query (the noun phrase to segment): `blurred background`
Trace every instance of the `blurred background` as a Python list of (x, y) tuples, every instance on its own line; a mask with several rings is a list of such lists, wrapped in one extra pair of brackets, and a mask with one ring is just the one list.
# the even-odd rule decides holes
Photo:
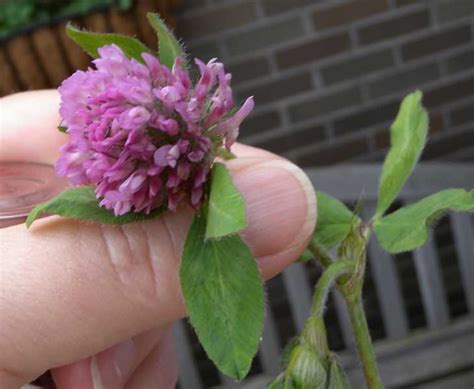
[[(474, 0), (107, 0), (0, 0), (0, 96), (18, 91), (54, 87), (76, 69), (88, 67), (89, 59), (65, 36), (64, 27), (68, 20), (94, 31), (111, 31), (135, 35), (152, 48), (156, 45), (155, 35), (144, 19), (147, 11), (160, 12), (183, 40), (192, 54), (204, 60), (217, 56), (233, 74), (233, 86), (238, 98), (255, 95), (256, 109), (241, 128), (241, 141), (282, 154), (313, 173), (317, 167), (342, 163), (376, 163), (381, 161), (389, 142), (388, 128), (404, 95), (415, 88), (421, 88), (431, 117), (429, 142), (423, 157), (425, 162), (454, 163), (449, 170), (429, 170), (431, 182), (446, 188), (445, 179), (453, 179), (448, 184), (473, 187), (472, 169), (474, 158)], [(369, 274), (365, 290), (369, 322), (373, 337), (380, 341), (384, 376), (391, 387), (444, 388), (472, 388), (474, 384), (473, 326), (474, 300), (474, 269), (468, 263), (474, 258), (472, 218), (460, 220), (449, 218), (439, 224), (427, 251), (384, 259), (386, 267), (374, 266), (376, 250), (369, 254)], [(270, 356), (300, 330), (306, 292), (294, 287), (295, 283), (305, 283), (312, 287), (320, 272), (314, 265), (298, 265), (293, 273), (277, 277), (268, 284), (269, 310), (265, 339), (274, 339), (258, 354), (251, 372), (251, 378), (274, 374), (278, 368)], [(181, 388), (202, 388), (236, 384), (219, 375), (203, 351), (189, 326), (179, 328), (183, 371)], [(346, 318), (336, 297), (330, 301), (326, 316), (331, 349), (354, 354), (345, 326)], [(353, 370), (357, 389), (358, 364), (348, 356), (344, 364)], [(337, 168), (330, 173), (344, 182), (346, 170)], [(320, 189), (326, 176), (316, 173), (311, 177)], [(413, 334), (424, 334), (428, 337), (409, 344)], [(416, 261), (427, 255), (428, 271)], [(356, 202), (355, 198), (346, 197), (346, 203)], [(427, 348), (437, 343), (442, 349)], [(265, 387), (259, 380), (253, 387)], [(365, 179), (355, 173), (362, 185)], [(418, 362), (407, 364), (411, 357)]]

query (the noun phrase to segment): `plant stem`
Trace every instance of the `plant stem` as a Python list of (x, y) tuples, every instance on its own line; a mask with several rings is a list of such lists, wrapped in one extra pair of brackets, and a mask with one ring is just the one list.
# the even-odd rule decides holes
[[(370, 228), (364, 228), (360, 232), (350, 253), (355, 256), (353, 260), (348, 260), (342, 259), (334, 260), (324, 248), (316, 241), (312, 239), (307, 248), (321, 263), (325, 269), (316, 287), (313, 297), (311, 312), (311, 317), (322, 317), (323, 312), (329, 290), (334, 281), (337, 281), (338, 287), (345, 299), (352, 325), (360, 358), (362, 363), (365, 377), (368, 389), (379, 389), (383, 388), (383, 384), (381, 380), (369, 330), (362, 302), (362, 291), (365, 274), (366, 262), (365, 248), (370, 236)], [(356, 249), (362, 247), (361, 251)]]
[(368, 389), (378, 389), (383, 388), (383, 384), (381, 380), (371, 339), (360, 293), (357, 293), (353, 295), (345, 295), (346, 302), (352, 325), (356, 341), (358, 351), (361, 359), (365, 377)]
[(332, 285), (337, 279), (340, 275), (349, 273), (353, 270), (354, 266), (354, 261), (342, 260), (334, 262), (329, 266), (325, 270), (322, 274), (316, 286), (313, 296), (311, 311), (311, 315), (314, 316), (322, 317), (326, 302), (329, 291)]
[(312, 239), (309, 244), (307, 248), (322, 264), (325, 268), (329, 267), (334, 261), (324, 248), (318, 243), (313, 239)]

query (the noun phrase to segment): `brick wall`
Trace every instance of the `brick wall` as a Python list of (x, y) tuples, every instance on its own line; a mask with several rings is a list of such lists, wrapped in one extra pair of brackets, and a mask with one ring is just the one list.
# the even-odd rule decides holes
[(206, 60), (217, 55), (234, 75), (233, 82), (238, 97), (255, 96), (257, 108), (241, 130), (241, 141), (281, 153), (303, 166), (329, 164), (350, 160), (363, 161), (379, 160), (388, 143), (388, 128), (403, 95), (415, 88), (421, 88), (425, 94), (424, 101), (431, 113), (430, 141), (425, 154), (425, 159), (474, 160), (474, 0), (345, 0), (185, 0), (177, 31), (194, 55)]

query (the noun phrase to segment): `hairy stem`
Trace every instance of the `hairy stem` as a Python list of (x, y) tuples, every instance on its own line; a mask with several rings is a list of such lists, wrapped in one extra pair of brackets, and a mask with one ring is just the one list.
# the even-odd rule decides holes
[(348, 309), (356, 341), (358, 351), (361, 359), (365, 377), (368, 389), (378, 389), (383, 388), (383, 384), (381, 380), (371, 339), (364, 310), (360, 292), (352, 296), (345, 296)]
[(354, 268), (354, 261), (342, 260), (340, 261), (334, 262), (327, 267), (319, 279), (314, 292), (311, 310), (311, 315), (314, 316), (322, 317), (326, 302), (329, 291), (334, 282), (336, 281), (339, 276), (350, 273)]
[(318, 259), (325, 268), (329, 267), (334, 261), (324, 248), (318, 243), (313, 239), (312, 239), (309, 244), (307, 248), (316, 259)]

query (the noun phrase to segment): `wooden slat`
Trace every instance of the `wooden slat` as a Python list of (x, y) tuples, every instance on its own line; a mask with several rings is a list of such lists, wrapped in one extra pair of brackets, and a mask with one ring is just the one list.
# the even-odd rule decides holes
[(137, 36), (138, 32), (138, 29), (132, 13), (123, 12), (116, 7), (110, 7), (108, 14), (110, 19), (110, 23), (113, 30), (115, 32), (132, 36)]
[(50, 82), (52, 87), (57, 87), (70, 73), (66, 59), (64, 56), (58, 41), (59, 37), (56, 36), (52, 29), (48, 27), (44, 27), (34, 31), (31, 36), (33, 45)]
[(46, 88), (49, 86), (46, 78), (38, 64), (37, 59), (32, 49), (29, 39), (26, 35), (20, 35), (8, 41), (6, 45), (6, 49), (12, 63), (15, 68), (15, 72), (18, 76), (25, 90), (26, 89), (39, 89)]
[(135, 17), (137, 24), (140, 39), (150, 48), (153, 50), (157, 47), (157, 38), (155, 32), (148, 22), (146, 17), (147, 12), (156, 12), (153, 0), (135, 0)]
[(471, 215), (459, 213), (450, 214), (454, 240), (458, 257), (459, 266), (466, 298), (469, 311), (474, 314), (474, 229)]
[(90, 62), (89, 56), (74, 42), (67, 36), (65, 30), (66, 26), (66, 22), (57, 25), (56, 30), (61, 44), (64, 49), (68, 61), (73, 70), (86, 69)]
[[(395, 341), (391, 340), (376, 342), (375, 348), (382, 380), (387, 388), (428, 389), (436, 388), (451, 389), (472, 389), (473, 385), (457, 385), (458, 382), (445, 378), (453, 373), (458, 377), (466, 378), (465, 373), (470, 372), (469, 377), (474, 377), (474, 354), (471, 349), (474, 342), (474, 322), (472, 318), (455, 322), (448, 327), (440, 330), (419, 332), (402, 341)], [(354, 389), (367, 388), (357, 352), (350, 350), (336, 353)], [(243, 385), (241, 389), (261, 389), (269, 382), (272, 376), (263, 376), (253, 377), (252, 382), (247, 385)], [(435, 383), (446, 380), (444, 386), (419, 385), (420, 381), (424, 383), (436, 379)]]
[(283, 280), (287, 291), (294, 322), (298, 333), (303, 329), (304, 323), (310, 312), (312, 291), (309, 287), (308, 282), (303, 265), (298, 263), (291, 266), (283, 272)]
[(260, 345), (260, 349), (259, 353), (262, 367), (265, 374), (273, 375), (278, 373), (280, 369), (280, 344), (278, 338), (278, 334), (272, 311), (267, 307), (262, 341)]
[(20, 90), (20, 86), (19, 86), (14, 74), (11, 66), (7, 59), (5, 51), (0, 47), (0, 96), (4, 96), (18, 91)]
[[(381, 168), (381, 164), (343, 164), (325, 168), (310, 168), (304, 169), (318, 190), (324, 191), (344, 201), (354, 201), (362, 196), (365, 201), (377, 199), (378, 184)], [(431, 162), (418, 165), (413, 174), (404, 187), (400, 195), (401, 199), (412, 199), (419, 198), (449, 187), (471, 189), (474, 184), (474, 163), (445, 163)]]
[(104, 13), (98, 12), (91, 14), (83, 18), (83, 22), (87, 30), (89, 30), (95, 32), (99, 32), (103, 33), (110, 32), (110, 29), (108, 25), (107, 19)]
[(455, 372), (448, 376), (439, 378), (439, 376), (432, 381), (428, 382), (425, 381), (421, 384), (416, 384), (416, 389), (445, 389), (449, 388), (458, 389), (474, 389), (474, 368), (467, 371)]
[(192, 351), (186, 331), (185, 323), (182, 319), (174, 324), (173, 331), (175, 336), (179, 362), (179, 380), (181, 388), (198, 389), (204, 388), (203, 387), (195, 361), (193, 356)]
[(165, 18), (167, 24), (173, 28), (176, 24), (176, 19), (174, 11), (182, 2), (182, 0), (154, 0), (156, 10), (161, 16)]
[[(375, 351), (378, 358), (379, 369), (384, 383), (387, 388), (419, 388), (415, 383), (425, 382), (436, 377), (442, 377), (457, 371), (474, 366), (474, 355), (473, 351), (474, 337), (474, 322), (473, 318), (455, 322), (449, 326), (440, 330), (419, 332), (401, 341), (383, 341), (375, 344)], [(352, 384), (352, 388), (366, 388), (360, 363), (357, 354), (351, 353), (338, 353), (342, 364)], [(472, 387), (444, 386), (445, 389), (467, 389)]]
[[(400, 338), (408, 334), (408, 324), (398, 277), (393, 257), (382, 249), (375, 238), (373, 236), (368, 245), (368, 251), (370, 263), (370, 269), (373, 276), (386, 333), (389, 338)], [(369, 220), (375, 213), (376, 208), (375, 203), (368, 203), (364, 205), (362, 216), (365, 220)]]
[(425, 245), (415, 250), (413, 254), (417, 276), (428, 326), (431, 329), (440, 328), (446, 326), (449, 321), (449, 317), (448, 308), (444, 285), (441, 274), (440, 263), (433, 238), (430, 233), (430, 237)]

